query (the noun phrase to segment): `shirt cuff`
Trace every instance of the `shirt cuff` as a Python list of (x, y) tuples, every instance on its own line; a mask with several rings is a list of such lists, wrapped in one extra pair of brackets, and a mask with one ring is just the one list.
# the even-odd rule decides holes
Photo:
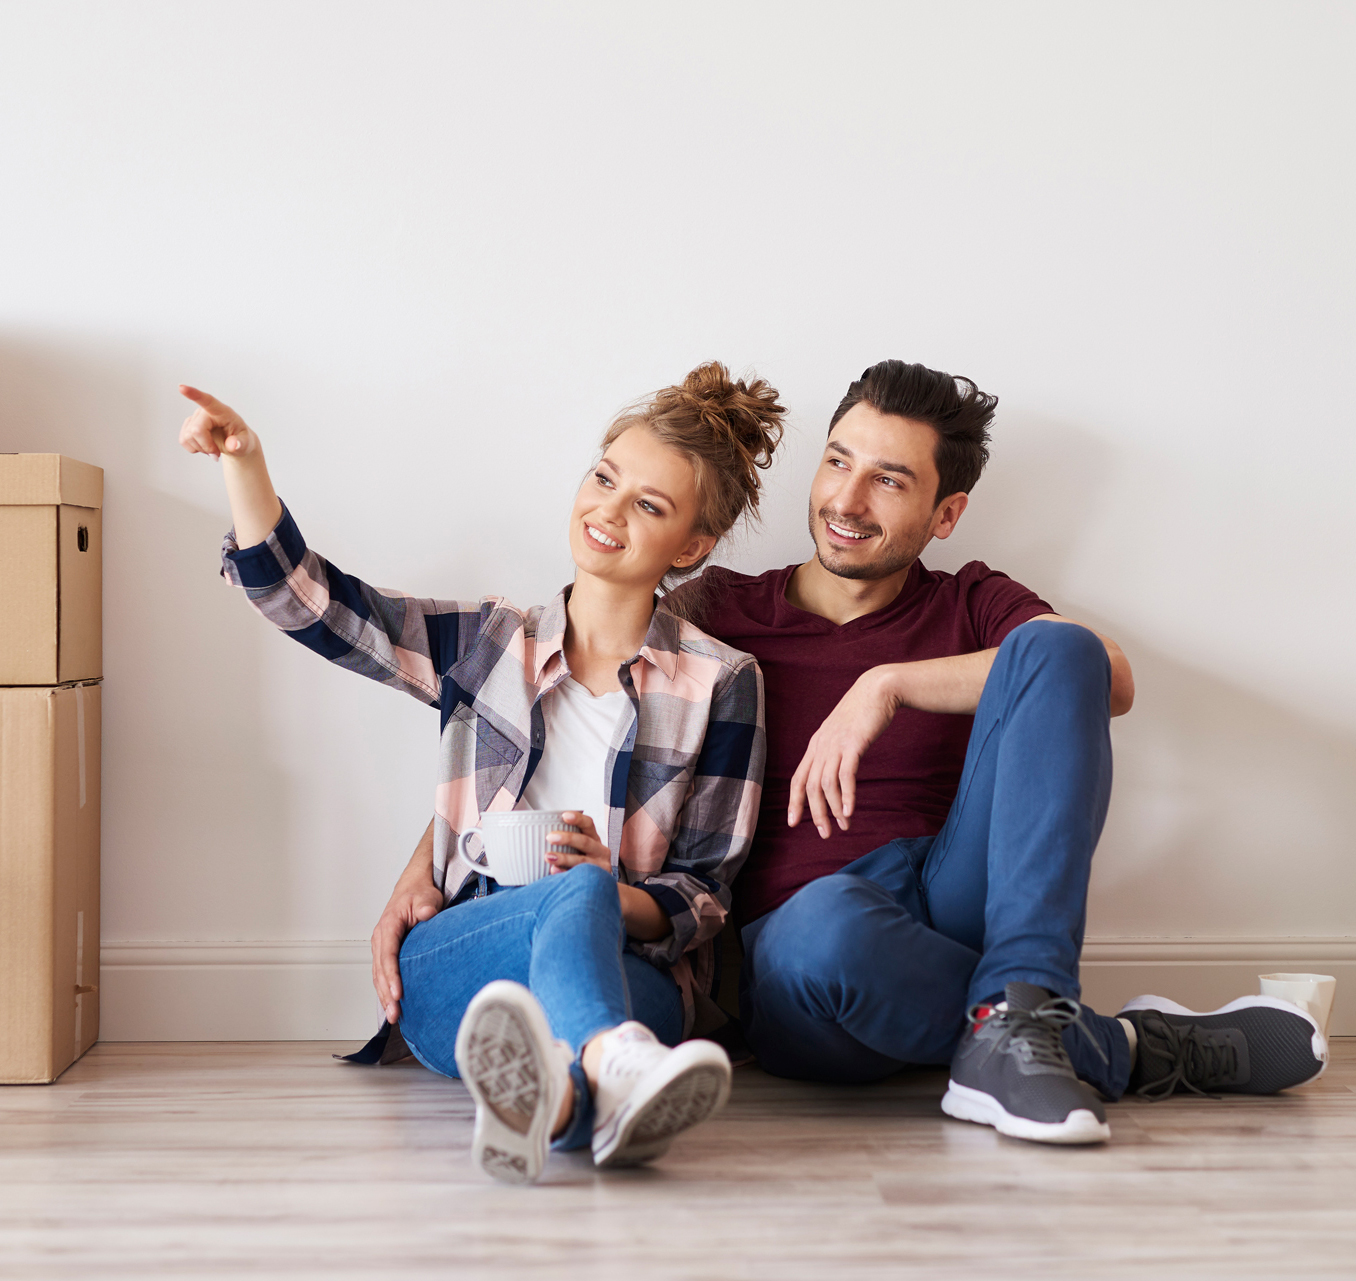
[(284, 581), (304, 556), (306, 548), (304, 540), (288, 509), (282, 503), (282, 513), (277, 523), (265, 540), (251, 547), (240, 549), (233, 528), (225, 535), (222, 547), (222, 576), (235, 585), (249, 589), (272, 587)]
[(669, 885), (642, 883), (632, 886), (650, 895), (669, 918), (674, 927), (669, 934), (658, 940), (638, 940), (647, 959), (671, 965), (677, 962), (685, 949), (685, 940), (679, 940), (676, 923), (681, 919), (691, 917), (691, 908), (686, 899)]

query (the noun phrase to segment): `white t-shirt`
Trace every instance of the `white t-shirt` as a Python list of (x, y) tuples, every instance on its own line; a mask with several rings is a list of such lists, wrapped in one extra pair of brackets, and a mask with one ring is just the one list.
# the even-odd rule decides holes
[(607, 825), (609, 781), (605, 776), (608, 755), (620, 721), (630, 710), (629, 696), (621, 689), (594, 696), (586, 687), (567, 677), (542, 699), (546, 733), (543, 753), (517, 807), (541, 810), (580, 810), (592, 819), (604, 844), (608, 841)]

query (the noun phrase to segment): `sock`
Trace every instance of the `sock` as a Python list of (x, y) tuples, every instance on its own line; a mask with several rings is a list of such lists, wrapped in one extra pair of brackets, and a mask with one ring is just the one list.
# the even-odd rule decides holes
[(1123, 1018), (1117, 1019), (1125, 1032), (1129, 1046), (1130, 1062), (1130, 1068), (1133, 1073), (1137, 1060), (1137, 1044), (1138, 1040), (1137, 1031), (1134, 1025), (1130, 1020)]

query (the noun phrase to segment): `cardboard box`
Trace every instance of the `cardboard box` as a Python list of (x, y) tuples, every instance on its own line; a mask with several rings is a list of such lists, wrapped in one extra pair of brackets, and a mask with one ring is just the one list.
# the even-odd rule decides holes
[(55, 687), (0, 688), (0, 1083), (51, 1082), (98, 1039), (99, 1012), (100, 688), (96, 682)]
[(55, 454), (0, 454), (0, 686), (48, 685), (101, 678), (102, 551), (101, 546), (102, 469)]

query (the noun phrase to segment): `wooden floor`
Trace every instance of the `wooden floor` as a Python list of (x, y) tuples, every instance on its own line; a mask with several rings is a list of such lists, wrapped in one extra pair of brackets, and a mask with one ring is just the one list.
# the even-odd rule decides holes
[(265, 1278), (492, 1277), (689, 1278), (1144, 1277), (1356, 1277), (1356, 1039), (1335, 1040), (1333, 1066), (1316, 1085), (1277, 1098), (1123, 1103), (1109, 1110), (1115, 1138), (1107, 1148), (1057, 1149), (1024, 1144), (940, 1115), (945, 1073), (912, 1073), (873, 1087), (832, 1088), (787, 1083), (746, 1068), (722, 1117), (687, 1136), (652, 1170), (599, 1174), (585, 1155), (553, 1156), (545, 1180), (534, 1188), (506, 1188), (487, 1181), (469, 1165), (471, 1110), (464, 1088), (413, 1065), (367, 1070), (333, 1062), (326, 1043), (99, 1045), (52, 1087), (0, 1087), (0, 1278), (236, 1277)]

